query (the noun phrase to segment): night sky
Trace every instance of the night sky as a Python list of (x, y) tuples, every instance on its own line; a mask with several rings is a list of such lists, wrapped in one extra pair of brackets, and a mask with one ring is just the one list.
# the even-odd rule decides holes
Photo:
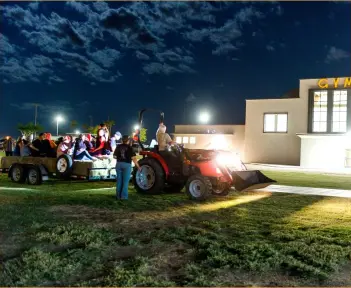
[[(199, 111), (206, 110), (212, 114), (211, 124), (245, 124), (245, 99), (276, 98), (299, 86), (298, 79), (351, 76), (351, 4), (343, 2), (116, 2), (30, 2), (1, 2), (0, 36), (0, 136), (9, 135), (18, 136), (17, 123), (34, 122), (34, 106), (30, 103), (40, 103), (38, 121), (48, 132), (56, 133), (55, 115), (60, 114), (66, 117), (66, 123), (60, 125), (61, 132), (71, 132), (69, 123), (74, 119), (81, 124), (98, 124), (109, 117), (117, 123), (113, 130), (129, 133), (136, 122), (138, 110), (146, 107), (164, 110), (168, 129), (173, 131), (173, 125), (196, 123), (196, 117)], [(145, 126), (154, 134), (158, 125), (155, 113), (145, 118)]]

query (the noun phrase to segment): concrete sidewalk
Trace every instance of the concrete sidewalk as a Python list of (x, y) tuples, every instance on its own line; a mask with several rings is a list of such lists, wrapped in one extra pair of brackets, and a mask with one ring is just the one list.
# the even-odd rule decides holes
[(332, 197), (351, 198), (351, 190), (328, 189), (324, 188), (301, 187), (294, 186), (274, 185), (272, 185), (265, 188), (253, 190), (253, 191), (262, 192), (283, 193), (301, 194), (304, 195), (314, 195), (321, 196)]
[(308, 173), (319, 174), (346, 175), (344, 176), (349, 175), (351, 176), (351, 168), (337, 169), (320, 169), (304, 168), (299, 166), (283, 165), (266, 164), (254, 163), (248, 163), (250, 164), (245, 164), (248, 170), (260, 170), (286, 172), (293, 172)]

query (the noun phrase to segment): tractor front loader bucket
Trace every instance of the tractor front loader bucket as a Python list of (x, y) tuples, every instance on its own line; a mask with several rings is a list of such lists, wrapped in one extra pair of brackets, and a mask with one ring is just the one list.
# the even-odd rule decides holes
[(257, 170), (251, 171), (246, 171), (248, 170), (244, 171), (232, 171), (233, 183), (233, 185), (236, 190), (241, 192), (264, 188), (275, 183), (276, 183), (276, 181), (266, 176), (261, 172)]

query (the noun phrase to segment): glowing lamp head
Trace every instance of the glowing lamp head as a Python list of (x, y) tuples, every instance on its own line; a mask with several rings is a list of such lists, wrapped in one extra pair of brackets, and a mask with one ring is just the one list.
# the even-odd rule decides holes
[(201, 112), (199, 115), (199, 121), (202, 123), (208, 123), (210, 119), (210, 117), (209, 113), (205, 112)]
[(139, 125), (135, 125), (134, 128), (134, 130), (138, 130), (139, 129)]
[(76, 129), (75, 134), (80, 134), (80, 132), (81, 131), (77, 130)]
[(59, 116), (56, 116), (56, 121), (58, 122), (62, 122), (64, 120), (62, 116), (61, 115), (57, 115)]

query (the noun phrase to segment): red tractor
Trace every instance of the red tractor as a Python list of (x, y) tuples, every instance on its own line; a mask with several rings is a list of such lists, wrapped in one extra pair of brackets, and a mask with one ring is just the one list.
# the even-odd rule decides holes
[[(184, 187), (190, 199), (199, 200), (203, 200), (208, 199), (211, 195), (224, 196), (228, 195), (232, 187), (239, 191), (262, 188), (266, 187), (275, 182), (277, 182), (265, 176), (259, 171), (247, 171), (245, 165), (241, 165), (241, 171), (236, 170), (232, 170), (226, 161), (223, 161), (223, 155), (221, 151), (200, 149), (187, 149), (178, 144), (174, 144), (171, 151), (161, 153), (158, 149), (157, 145), (150, 149), (145, 149), (140, 140), (139, 134), (143, 121), (143, 113), (148, 109), (142, 109), (139, 114), (139, 129), (137, 130), (136, 137), (141, 149), (139, 153), (143, 158), (139, 160), (140, 170), (133, 171), (133, 181), (136, 191), (140, 193), (153, 194), (157, 194), (163, 191), (176, 192), (180, 192)], [(164, 119), (164, 112), (158, 111), (160, 114), (160, 122), (163, 123)]]

